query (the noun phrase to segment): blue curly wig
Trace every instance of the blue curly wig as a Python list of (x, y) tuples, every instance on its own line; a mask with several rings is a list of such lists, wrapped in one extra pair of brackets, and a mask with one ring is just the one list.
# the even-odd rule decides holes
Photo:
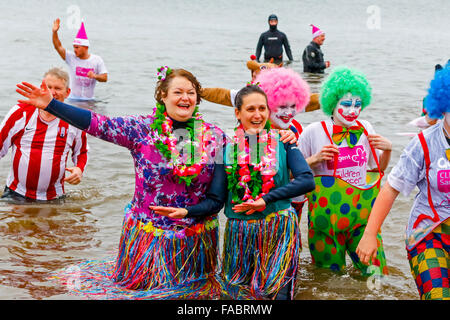
[(425, 108), (428, 113), (429, 117), (435, 119), (439, 119), (443, 117), (443, 113), (450, 112), (450, 61), (440, 70), (436, 70), (434, 78), (430, 83), (430, 88), (428, 89), (428, 93), (425, 99)]

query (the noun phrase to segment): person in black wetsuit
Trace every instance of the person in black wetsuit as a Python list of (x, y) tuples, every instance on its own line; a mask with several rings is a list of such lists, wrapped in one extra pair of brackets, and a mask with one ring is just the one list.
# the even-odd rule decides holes
[(330, 61), (324, 61), (323, 54), (320, 47), (325, 40), (325, 33), (314, 25), (310, 25), (312, 26), (313, 40), (308, 45), (303, 52), (302, 58), (303, 62), (303, 71), (311, 73), (324, 73), (324, 69), (328, 68), (330, 65)]
[(273, 63), (278, 64), (282, 62), (283, 58), (283, 45), (286, 52), (289, 61), (293, 61), (293, 58), (288, 40), (286, 35), (282, 32), (277, 29), (278, 19), (276, 15), (273, 14), (268, 17), (269, 30), (261, 34), (257, 45), (256, 52), (256, 58), (258, 62), (261, 54), (262, 49), (264, 46), (264, 62), (269, 62), (273, 57)]

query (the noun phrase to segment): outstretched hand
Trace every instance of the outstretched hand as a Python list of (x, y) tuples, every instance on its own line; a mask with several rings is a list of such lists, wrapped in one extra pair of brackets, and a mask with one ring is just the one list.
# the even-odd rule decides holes
[(149, 209), (153, 210), (155, 213), (164, 216), (171, 218), (177, 219), (181, 219), (185, 217), (188, 213), (187, 209), (183, 208), (170, 207), (156, 206), (149, 206)]
[(45, 109), (51, 101), (52, 101), (53, 97), (44, 80), (43, 80), (41, 84), (40, 88), (37, 87), (27, 82), (22, 82), (21, 84), (17, 84), (16, 92), (29, 99), (27, 100), (18, 100), (19, 103), (29, 104), (34, 106), (40, 109)]
[(240, 204), (233, 206), (232, 210), (237, 213), (244, 212), (246, 211), (245, 215), (249, 215), (257, 211), (262, 211), (265, 209), (266, 205), (265, 200), (261, 198), (255, 201), (253, 200), (249, 200)]

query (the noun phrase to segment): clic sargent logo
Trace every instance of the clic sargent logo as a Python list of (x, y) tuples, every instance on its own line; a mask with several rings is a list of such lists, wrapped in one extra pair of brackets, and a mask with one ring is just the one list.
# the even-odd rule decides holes
[(450, 193), (450, 161), (443, 157), (441, 157), (438, 161), (437, 165), (439, 169), (437, 173), (437, 180), (438, 190), (443, 193)]

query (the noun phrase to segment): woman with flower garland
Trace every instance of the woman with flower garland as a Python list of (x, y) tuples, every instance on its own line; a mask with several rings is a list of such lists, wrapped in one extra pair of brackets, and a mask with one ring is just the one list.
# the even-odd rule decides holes
[(356, 70), (342, 66), (334, 69), (321, 86), (320, 104), (323, 111), (331, 119), (312, 123), (305, 128), (298, 141), (300, 149), (314, 173), (316, 185), (316, 189), (307, 195), (308, 201), (308, 241), (313, 263), (318, 267), (330, 269), (334, 271), (343, 271), (346, 266), (346, 254), (348, 253), (355, 267), (361, 271), (363, 275), (388, 274), (381, 235), (377, 234), (378, 254), (369, 267), (361, 263), (355, 251), (367, 223), (367, 219), (379, 190), (381, 179), (390, 159), (392, 144), (388, 139), (376, 133), (368, 121), (358, 120), (361, 112), (371, 103), (371, 88), (364, 74)]
[[(267, 97), (263, 90), (254, 84), (240, 90), (237, 95), (235, 113), (240, 125), (235, 130), (235, 134), (226, 145), (225, 158), (225, 168), (228, 184), (228, 196), (224, 212), (227, 218), (224, 240), (222, 275), (225, 293), (232, 298), (281, 299), (293, 299), (295, 276), (297, 271), (300, 240), (298, 218), (291, 204), (291, 198), (308, 192), (315, 188), (312, 173), (301, 153), (295, 145), (280, 142), (277, 135), (278, 130), (272, 130), (268, 121), (270, 112), (267, 103)], [(295, 179), (290, 182), (290, 171)]]
[(185, 69), (159, 68), (159, 80), (155, 91), (156, 107), (150, 116), (130, 116), (110, 118), (91, 111), (63, 104), (53, 99), (44, 82), (40, 89), (28, 83), (18, 84), (18, 92), (29, 99), (23, 103), (28, 103), (53, 114), (94, 136), (129, 149), (135, 164), (136, 179), (134, 196), (127, 208), (116, 262), (96, 263), (89, 262), (79, 265), (81, 271), (75, 276), (80, 277), (81, 285), (77, 293), (91, 297), (172, 299), (219, 298), (221, 290), (219, 283), (215, 280), (218, 252), (218, 225), (217, 214), (223, 206), (226, 192), (225, 175), (222, 158), (224, 135), (220, 129), (204, 121), (197, 110), (201, 87), (196, 78)]
[(367, 264), (376, 254), (376, 235), (399, 193), (407, 195), (417, 186), (419, 191), (414, 200), (406, 230), (406, 248), (411, 271), (416, 283), (421, 299), (439, 299), (450, 300), (450, 287), (449, 283), (450, 265), (450, 62), (444, 68), (436, 72), (425, 100), (425, 106), (431, 119), (445, 118), (444, 120), (420, 133), (409, 142), (396, 165), (392, 170), (375, 203), (363, 236), (357, 248), (357, 252), (362, 262)]
[[(270, 120), (272, 128), (281, 130), (280, 133), (284, 130), (288, 130), (293, 132), (297, 141), (304, 127), (294, 118), (297, 114), (307, 111), (312, 111), (320, 108), (318, 101), (317, 94), (311, 94), (309, 85), (298, 73), (291, 69), (282, 67), (277, 67), (277, 65), (269, 66), (262, 65), (250, 60), (247, 64), (250, 69), (250, 62), (254, 63), (253, 68), (255, 75), (252, 79), (252, 83), (257, 83), (263, 90), (266, 94), (270, 111)], [(234, 98), (239, 90), (231, 90), (220, 88), (202, 88), (202, 98), (215, 103), (227, 105), (235, 107), (235, 103)], [(303, 195), (294, 199), (292, 203), (300, 218), (303, 206), (306, 200)]]

